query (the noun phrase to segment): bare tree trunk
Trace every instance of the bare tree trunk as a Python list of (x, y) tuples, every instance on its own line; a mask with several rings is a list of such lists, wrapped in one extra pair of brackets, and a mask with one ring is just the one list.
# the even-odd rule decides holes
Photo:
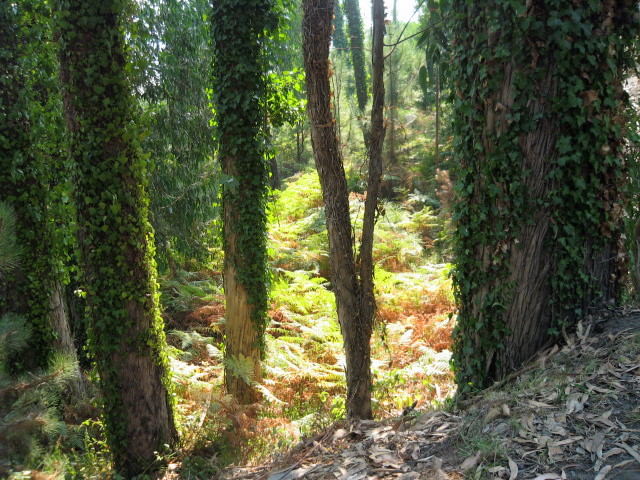
[(370, 359), (370, 341), (376, 308), (373, 280), (374, 276), (373, 253), (374, 232), (383, 167), (382, 155), (385, 132), (384, 119), (384, 99), (385, 95), (384, 82), (384, 0), (373, 0), (373, 49), (372, 60), (373, 100), (371, 114), (371, 128), (369, 150), (369, 162), (368, 177), (359, 260), (360, 280), (360, 317), (361, 331), (359, 337), (359, 349), (363, 351), (362, 359), (368, 363), (359, 367), (359, 371), (364, 372), (366, 367), (368, 385), (363, 382), (362, 388), (371, 389)]
[(324, 198), (333, 286), (346, 355), (347, 397), (347, 413), (350, 418), (370, 418), (372, 414), (370, 397), (371, 379), (368, 353), (370, 324), (361, 317), (361, 304), (353, 251), (353, 244), (346, 179), (336, 132), (336, 126), (331, 110), (331, 95), (329, 79), (329, 49), (332, 26), (333, 0), (304, 0), (303, 45), (308, 101), (307, 108), (311, 125), (312, 143)]

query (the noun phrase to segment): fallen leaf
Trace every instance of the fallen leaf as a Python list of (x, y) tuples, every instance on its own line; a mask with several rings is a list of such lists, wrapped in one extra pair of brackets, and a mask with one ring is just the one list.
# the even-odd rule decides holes
[(546, 474), (539, 475), (534, 478), (534, 480), (562, 480), (562, 476), (558, 474), (552, 473), (544, 473)]
[(477, 465), (480, 460), (481, 456), (481, 452), (479, 450), (476, 454), (464, 460), (460, 466), (461, 471), (467, 471), (473, 469)]
[(595, 477), (594, 480), (603, 480), (609, 472), (610, 471), (612, 470), (612, 466), (611, 465), (607, 465), (601, 469)]
[(624, 443), (616, 443), (616, 445), (622, 448), (628, 452), (639, 464), (640, 462), (640, 455), (635, 449)]
[(550, 446), (558, 446), (567, 445), (583, 439), (585, 438), (581, 436), (576, 436), (574, 437), (570, 437), (566, 439), (557, 441), (550, 444)]
[(568, 396), (566, 404), (567, 414), (576, 413), (582, 411), (584, 408), (584, 406), (589, 397), (587, 393), (573, 393)]
[(611, 449), (604, 453), (603, 452), (602, 458), (605, 459), (609, 458), (611, 456), (618, 455), (625, 452), (625, 450), (617, 447), (615, 447)]
[(553, 408), (553, 406), (546, 403), (541, 402), (533, 400), (527, 400), (527, 403), (531, 406), (535, 408)]
[(519, 472), (517, 464), (512, 459), (508, 457), (509, 468), (510, 470), (510, 475), (509, 480), (515, 480), (517, 477)]
[(501, 408), (497, 407), (492, 407), (487, 413), (484, 418), (483, 422), (485, 425), (489, 423), (495, 419), (500, 417), (502, 416), (502, 412)]

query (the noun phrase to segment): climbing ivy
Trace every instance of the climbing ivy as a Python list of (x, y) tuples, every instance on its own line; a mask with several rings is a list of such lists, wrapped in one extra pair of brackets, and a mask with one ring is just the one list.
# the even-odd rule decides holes
[(266, 74), (267, 63), (264, 46), (270, 32), (277, 26), (277, 17), (273, 12), (274, 3), (270, 0), (249, 0), (242, 2), (231, 0), (214, 1), (211, 15), (214, 59), (213, 76), (213, 100), (217, 128), (218, 154), (223, 166), (223, 200), (225, 212), (233, 212), (225, 220), (225, 243), (230, 236), (235, 237), (235, 246), (225, 244), (226, 261), (234, 265), (238, 281), (245, 287), (252, 309), (251, 314), (262, 349), (267, 319), (269, 273), (267, 268), (266, 231), (270, 154), (266, 122), (267, 108), (265, 101), (267, 91)]
[(172, 414), (172, 401), (162, 320), (160, 316), (152, 231), (148, 221), (147, 158), (139, 148), (140, 133), (133, 123), (136, 113), (126, 72), (123, 21), (133, 8), (128, 0), (106, 0), (99, 2), (79, 0), (56, 0), (55, 7), (66, 118), (69, 134), (69, 147), (75, 170), (75, 203), (78, 214), (78, 237), (82, 254), (83, 288), (87, 300), (89, 323), (89, 348), (94, 357), (99, 375), (108, 438), (119, 472), (130, 476), (139, 473), (155, 458), (153, 453), (175, 438)]
[[(455, 245), (456, 266), (453, 275), (455, 292), (460, 309), (455, 336), (454, 368), (461, 393), (488, 385), (505, 366), (494, 364), (508, 345), (507, 313), (516, 288), (546, 288), (549, 292), (550, 335), (573, 323), (600, 297), (614, 297), (620, 272), (615, 271), (612, 278), (594, 278), (596, 253), (619, 244), (622, 207), (619, 186), (624, 177), (625, 168), (621, 143), (625, 134), (621, 74), (630, 65), (633, 41), (637, 32), (636, 1), (603, 2), (594, 0), (573, 3), (562, 0), (494, 0), (487, 2), (453, 1), (449, 24), (453, 32), (453, 93), (457, 193)], [(551, 271), (542, 285), (514, 285), (511, 258), (524, 229), (540, 220), (540, 212), (550, 217), (550, 228), (543, 241), (551, 256), (547, 260)], [(542, 172), (533, 172), (525, 145), (528, 139), (544, 134), (552, 144)], [(543, 175), (541, 191), (530, 191), (531, 175)]]
[(348, 46), (347, 38), (345, 34), (344, 17), (344, 13), (340, 1), (336, 1), (334, 5), (334, 14), (333, 23), (334, 29), (333, 33), (332, 38), (333, 47), (337, 50), (339, 54), (344, 54)]
[[(48, 86), (42, 70), (47, 66), (41, 61), (48, 53), (41, 43), (46, 41), (47, 32), (46, 25), (35, 20), (43, 14), (30, 2), (21, 2), (18, 6), (4, 1), (0, 7), (0, 198), (12, 207), (16, 215), (18, 244), (22, 247), (21, 266), (17, 272), (0, 279), (0, 313), (20, 313), (30, 325), (33, 332), (28, 343), (29, 355), (17, 355), (10, 363), (18, 370), (47, 366), (55, 335), (50, 323), (50, 297), (54, 279), (50, 217), (48, 210), (50, 169), (43, 149), (45, 133), (41, 126), (33, 125), (33, 119), (46, 112)], [(55, 121), (48, 128), (54, 129)]]

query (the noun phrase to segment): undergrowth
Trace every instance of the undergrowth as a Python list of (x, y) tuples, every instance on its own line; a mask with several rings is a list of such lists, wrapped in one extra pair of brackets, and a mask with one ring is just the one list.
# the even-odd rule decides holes
[[(270, 216), (270, 259), (273, 273), (263, 381), (257, 386), (264, 400), (259, 405), (241, 406), (223, 392), (223, 367), (224, 311), (221, 274), (198, 275), (185, 273), (163, 286), (163, 298), (173, 313), (169, 321), (173, 329), (168, 336), (183, 441), (181, 475), (185, 478), (210, 478), (220, 466), (230, 463), (257, 463), (278, 450), (284, 449), (344, 418), (345, 412), (344, 354), (329, 270), (326, 232), (321, 193), (316, 172), (306, 172), (291, 178), (283, 191), (277, 192)], [(397, 415), (406, 407), (417, 402), (419, 409), (442, 403), (453, 391), (453, 383), (449, 365), (453, 304), (447, 264), (434, 262), (439, 258), (434, 246), (445, 226), (424, 199), (411, 197), (404, 205), (386, 201), (378, 221), (374, 254), (376, 262), (376, 290), (378, 309), (372, 352), (374, 414), (378, 417)], [(364, 197), (355, 193), (349, 198), (355, 234), (359, 234)]]

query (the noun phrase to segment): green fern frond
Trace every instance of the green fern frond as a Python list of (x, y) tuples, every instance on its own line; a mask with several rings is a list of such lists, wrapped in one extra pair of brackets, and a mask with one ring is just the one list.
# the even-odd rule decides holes
[(0, 275), (13, 269), (17, 266), (21, 252), (21, 248), (17, 245), (15, 236), (16, 226), (16, 221), (14, 212), (6, 202), (0, 202)]
[(254, 385), (254, 366), (251, 359), (241, 354), (237, 356), (229, 356), (224, 359), (224, 364), (226, 371), (232, 375), (241, 379), (246, 383), (250, 385)]
[(9, 313), (0, 317), (0, 376), (4, 368), (4, 364), (8, 356), (24, 348), (31, 333), (30, 327), (23, 318), (15, 314)]

